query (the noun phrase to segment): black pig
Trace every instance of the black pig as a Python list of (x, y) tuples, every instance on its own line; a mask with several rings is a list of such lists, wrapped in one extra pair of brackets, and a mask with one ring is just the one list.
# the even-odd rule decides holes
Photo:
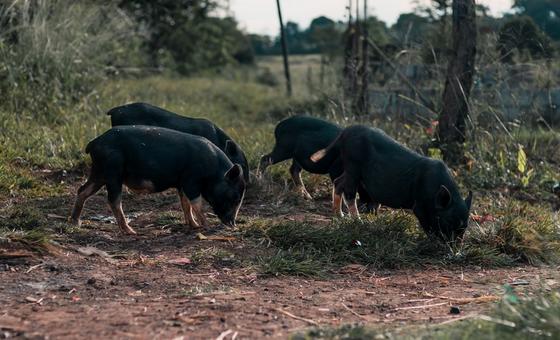
[(333, 209), (340, 213), (342, 197), (347, 202), (351, 214), (358, 216), (355, 198), (357, 189), (360, 184), (364, 185), (368, 193), (375, 201), (392, 208), (412, 209), (426, 233), (434, 234), (443, 239), (452, 241), (462, 237), (467, 226), (472, 199), (472, 191), (465, 200), (461, 197), (458, 188), (445, 164), (441, 161), (422, 156), (403, 146), (378, 129), (361, 126), (352, 126), (345, 129), (330, 146), (314, 154), (311, 159), (317, 162), (326, 157), (332, 159), (334, 153), (338, 153), (342, 159), (344, 172), (334, 183), (333, 198)]
[[(275, 132), (275, 138), (276, 142), (272, 152), (266, 155), (262, 156), (259, 166), (259, 172), (263, 173), (268, 166), (281, 162), (285, 160), (292, 159), (292, 163), (290, 169), (291, 176), (296, 186), (301, 192), (305, 198), (311, 199), (311, 195), (307, 191), (301, 178), (301, 173), (302, 169), (314, 174), (329, 174), (332, 181), (343, 173), (342, 163), (337, 152), (330, 153), (317, 162), (310, 161), (310, 156), (317, 151), (327, 147), (338, 135), (343, 130), (336, 125), (321, 119), (307, 116), (294, 116), (283, 120), (276, 125)], [(366, 191), (360, 188), (359, 192), (361, 204), (365, 204), (368, 211), (375, 209), (377, 205), (371, 201)]]
[(128, 234), (135, 234), (134, 230), (129, 226), (124, 215), (121, 203), (122, 183), (135, 192), (151, 193), (160, 192), (173, 187), (178, 191), (185, 217), (185, 222), (193, 227), (206, 226), (206, 220), (202, 211), (201, 196), (209, 203), (220, 220), (227, 225), (234, 225), (236, 217), (244, 196), (245, 186), (242, 168), (237, 164), (233, 164), (220, 149), (204, 138), (164, 128), (148, 126), (119, 126), (109, 130), (89, 143), (86, 148), (92, 159), (91, 171), (87, 182), (79, 188), (78, 194), (70, 220), (79, 225), (81, 212), (86, 200), (103, 186), (106, 186), (109, 204), (122, 231)]
[(111, 118), (112, 127), (124, 125), (145, 125), (162, 127), (204, 137), (213, 143), (221, 149), (233, 163), (241, 165), (246, 183), (249, 181), (249, 169), (247, 160), (244, 153), (237, 143), (222, 130), (209, 120), (200, 118), (191, 118), (179, 115), (161, 108), (145, 103), (132, 103), (111, 109), (107, 113)]

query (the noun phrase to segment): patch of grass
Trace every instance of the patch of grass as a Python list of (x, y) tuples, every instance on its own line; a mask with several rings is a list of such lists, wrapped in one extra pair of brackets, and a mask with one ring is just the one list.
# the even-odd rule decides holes
[(427, 339), (455, 339), (459, 338), (468, 339), (502, 339), (506, 340), (539, 338), (546, 339), (557, 339), (560, 333), (560, 293), (556, 292), (552, 294), (547, 294), (532, 298), (521, 299), (513, 295), (507, 295), (491, 314), (490, 316), (482, 316), (475, 319), (434, 331), (421, 338)]
[(289, 251), (280, 250), (268, 257), (262, 256), (258, 257), (257, 260), (261, 273), (265, 275), (277, 276), (280, 275), (288, 275), (308, 277), (324, 277), (326, 273), (325, 270), (327, 264), (325, 259), (320, 256), (315, 256), (309, 253), (314, 251), (312, 250), (298, 250), (287, 250)]
[(495, 221), (482, 225), (471, 225), (467, 239), (470, 251), (480, 251), (487, 248), (508, 257), (513, 261), (532, 264), (551, 264), (560, 262), (560, 224), (547, 208), (513, 200), (509, 200), (504, 207), (492, 207)]
[(259, 263), (262, 269), (269, 274), (286, 274), (307, 276), (321, 273), (334, 266), (349, 263), (358, 263), (371, 265), (380, 268), (395, 268), (419, 263), (419, 259), (425, 257), (426, 250), (430, 247), (425, 236), (416, 229), (414, 218), (405, 213), (396, 211), (381, 214), (377, 216), (366, 216), (363, 221), (343, 219), (337, 220), (330, 224), (319, 224), (311, 222), (291, 222), (269, 225), (261, 225), (250, 228), (246, 232), (246, 236), (266, 241), (279, 250), (271, 256), (259, 258)]
[(159, 214), (155, 217), (154, 222), (157, 225), (161, 227), (162, 226), (167, 226), (173, 224), (177, 224), (182, 223), (181, 214), (178, 212), (166, 211), (164, 212)]
[(42, 212), (34, 207), (23, 207), (15, 206), (0, 212), (0, 243), (14, 243), (30, 250), (42, 253), (47, 252), (51, 245), (53, 230), (46, 228), (47, 221)]
[(514, 201), (510, 203), (495, 217), (495, 221), (482, 226), (473, 222), (468, 230), (462, 245), (452, 249), (439, 241), (428, 238), (418, 227), (415, 217), (410, 214), (399, 211), (384, 211), (377, 216), (369, 215), (360, 220), (338, 219), (329, 224), (319, 224), (315, 222), (291, 222), (268, 225), (261, 223), (249, 226), (244, 232), (247, 237), (259, 240), (260, 244), (270, 244), (276, 251), (260, 257), (258, 262), (263, 273), (307, 276), (314, 275), (323, 275), (329, 269), (348, 264), (356, 263), (386, 269), (420, 266), (424, 264), (496, 267), (513, 265), (517, 263), (540, 264), (549, 264), (558, 263), (560, 259), (560, 231), (553, 217), (544, 208)]
[(214, 246), (212, 247), (206, 248), (198, 250), (190, 255), (190, 259), (195, 263), (199, 265), (206, 264), (210, 263), (222, 268), (225, 267), (237, 267), (241, 265), (242, 261), (240, 257), (233, 253), (228, 250)]
[(415, 326), (397, 330), (384, 330), (368, 325), (350, 324), (335, 328), (328, 327), (311, 329), (303, 333), (298, 333), (291, 336), (291, 340), (324, 339), (432, 339), (438, 340), (463, 339), (494, 339), (498, 340), (535, 339), (557, 339), (560, 332), (560, 293), (542, 294), (536, 297), (522, 299), (509, 292), (489, 315), (481, 315), (468, 320), (455, 322), (451, 325), (429, 327), (425, 331)]

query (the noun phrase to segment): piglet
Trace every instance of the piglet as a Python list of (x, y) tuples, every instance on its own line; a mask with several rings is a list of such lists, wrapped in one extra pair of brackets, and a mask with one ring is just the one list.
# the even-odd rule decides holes
[(233, 226), (244, 196), (246, 186), (241, 165), (233, 164), (219, 148), (205, 138), (164, 128), (145, 126), (119, 126), (109, 130), (89, 143), (86, 148), (92, 159), (91, 171), (87, 182), (79, 188), (77, 198), (70, 219), (75, 224), (80, 225), (80, 217), (85, 201), (102, 187), (106, 186), (109, 205), (121, 230), (127, 234), (137, 234), (128, 224), (122, 209), (121, 200), (123, 183), (133, 192), (146, 193), (154, 193), (173, 188), (178, 192), (185, 218), (185, 223), (195, 228), (208, 225), (202, 209), (202, 197), (208, 202), (220, 220), (225, 224)]

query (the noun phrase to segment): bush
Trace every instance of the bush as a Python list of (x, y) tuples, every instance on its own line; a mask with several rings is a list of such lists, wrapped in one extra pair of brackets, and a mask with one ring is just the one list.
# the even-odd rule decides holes
[(542, 58), (551, 58), (553, 55), (553, 48), (551, 39), (539, 28), (532, 18), (525, 16), (512, 18), (500, 28), (497, 47), (502, 57), (502, 62), (511, 63), (514, 61), (514, 53), (517, 49), (518, 54), (529, 53), (531, 57), (535, 59)]
[(36, 117), (47, 114), (52, 119), (61, 107), (78, 102), (87, 96), (93, 95), (95, 86), (109, 74), (117, 72), (126, 58), (136, 52), (136, 40), (133, 35), (132, 23), (124, 13), (112, 5), (95, 5), (86, 1), (52, 0), (40, 1), (17, 1), (10, 5), (5, 2), (0, 7), (0, 104), (4, 110), (20, 114), (24, 112), (29, 113)]

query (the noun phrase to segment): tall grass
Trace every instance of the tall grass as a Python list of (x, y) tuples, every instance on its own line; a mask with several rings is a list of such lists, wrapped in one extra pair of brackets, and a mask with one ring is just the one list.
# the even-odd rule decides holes
[(89, 96), (96, 96), (95, 88), (108, 74), (117, 72), (121, 66), (135, 62), (136, 42), (132, 23), (127, 16), (114, 5), (108, 3), (101, 5), (86, 1), (58, 0), (20, 1), (4, 1), (0, 6), (0, 108), (15, 115), (30, 115), (36, 119), (45, 118), (56, 119), (62, 108), (82, 101)]

